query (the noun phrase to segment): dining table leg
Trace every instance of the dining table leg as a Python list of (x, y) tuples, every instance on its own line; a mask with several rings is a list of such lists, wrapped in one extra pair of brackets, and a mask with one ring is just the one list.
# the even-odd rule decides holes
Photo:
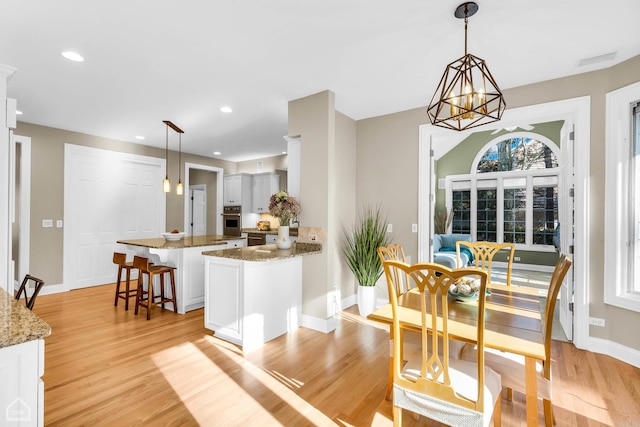
[(537, 384), (536, 359), (532, 357), (525, 357), (525, 366), (526, 398), (526, 406), (527, 426), (531, 427), (538, 426), (538, 407)]

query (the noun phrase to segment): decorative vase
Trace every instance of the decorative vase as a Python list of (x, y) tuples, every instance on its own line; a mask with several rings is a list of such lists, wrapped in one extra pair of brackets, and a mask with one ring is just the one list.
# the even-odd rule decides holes
[(376, 299), (376, 286), (366, 286), (358, 285), (357, 296), (359, 314), (364, 317), (368, 316), (370, 314), (375, 311)]
[(278, 229), (278, 236), (276, 241), (276, 245), (278, 249), (289, 249), (291, 246), (292, 242), (289, 238), (289, 226), (280, 226)]

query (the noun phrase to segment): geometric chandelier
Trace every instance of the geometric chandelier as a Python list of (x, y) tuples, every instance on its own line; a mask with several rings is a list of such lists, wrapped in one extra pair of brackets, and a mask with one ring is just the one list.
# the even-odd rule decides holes
[(478, 11), (478, 5), (474, 2), (467, 2), (459, 5), (453, 16), (460, 19), (464, 18), (465, 26), (465, 55), (448, 65), (428, 108), (427, 113), (432, 124), (438, 126), (460, 131), (500, 120), (506, 106), (502, 93), (497, 85), (483, 59), (467, 53), (467, 33), (468, 17), (472, 16)]

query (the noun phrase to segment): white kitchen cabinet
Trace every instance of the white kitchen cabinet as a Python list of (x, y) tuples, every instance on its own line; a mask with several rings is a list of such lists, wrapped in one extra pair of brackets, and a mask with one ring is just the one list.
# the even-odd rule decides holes
[(301, 317), (302, 295), (302, 256), (271, 261), (262, 261), (258, 262), (210, 256), (205, 256), (205, 327), (216, 332), (214, 336), (240, 345), (245, 353), (252, 351), (260, 347), (266, 342), (299, 327)]
[(37, 339), (6, 347), (0, 349), (0, 378), (2, 378), (2, 385), (0, 385), (0, 402), (2, 409), (1, 415), (4, 422), (0, 422), (4, 426), (44, 426), (44, 384), (41, 378), (44, 372), (44, 340)]
[[(244, 239), (230, 240), (227, 243), (227, 248), (239, 248), (247, 246), (247, 242), (246, 238), (242, 238)], [(245, 234), (247, 233), (242, 233)]]
[(254, 213), (269, 213), (269, 203), (271, 195), (280, 191), (280, 176), (272, 172), (266, 172), (268, 173), (253, 174), (252, 181), (253, 186), (252, 191), (252, 204)]
[[(266, 237), (266, 244), (272, 244), (276, 243), (277, 238), (277, 234), (267, 234)], [(289, 239), (293, 242), (297, 242), (297, 236), (291, 236), (290, 234)]]
[(233, 174), (225, 175), (223, 179), (223, 205), (228, 206), (242, 206), (242, 211), (246, 213), (251, 212), (252, 198), (252, 178), (251, 174), (241, 173), (239, 174)]

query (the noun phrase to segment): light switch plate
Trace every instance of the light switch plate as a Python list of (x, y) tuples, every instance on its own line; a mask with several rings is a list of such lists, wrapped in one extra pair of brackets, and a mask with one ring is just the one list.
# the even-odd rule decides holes
[(43, 219), (42, 222), (42, 227), (45, 228), (49, 228), (53, 227), (53, 220), (51, 219)]

